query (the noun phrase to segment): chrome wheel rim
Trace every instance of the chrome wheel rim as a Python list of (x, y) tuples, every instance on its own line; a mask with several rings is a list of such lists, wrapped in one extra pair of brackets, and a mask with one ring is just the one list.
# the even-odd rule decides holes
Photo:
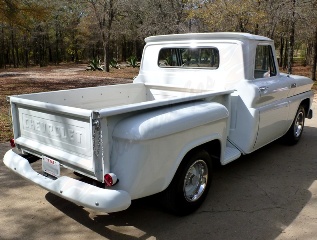
[(206, 163), (202, 160), (197, 160), (190, 166), (185, 176), (183, 189), (185, 198), (188, 202), (193, 202), (199, 199), (202, 195), (206, 188), (208, 179), (208, 167)]
[(294, 128), (294, 135), (297, 139), (300, 136), (303, 130), (304, 124), (304, 113), (301, 111), (300, 111), (297, 116), (295, 121)]

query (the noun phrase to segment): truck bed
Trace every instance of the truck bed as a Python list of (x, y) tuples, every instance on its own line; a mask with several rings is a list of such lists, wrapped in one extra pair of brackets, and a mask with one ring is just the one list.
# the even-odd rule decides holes
[[(19, 148), (36, 155), (40, 157), (47, 156), (56, 160), (62, 164), (88, 176), (100, 180), (104, 179), (102, 173), (109, 165), (112, 137), (112, 132), (116, 124), (122, 119), (145, 109), (160, 107), (200, 100), (214, 100), (218, 102), (227, 101), (222, 96), (229, 95), (231, 91), (216, 92), (203, 90), (192, 90), (169, 86), (148, 85), (141, 83), (128, 84), (67, 90), (12, 96), (10, 100), (14, 117), (14, 130), (15, 140)], [(97, 120), (101, 126), (98, 130), (94, 124)]]
[(104, 86), (56, 91), (21, 95), (10, 97), (20, 99), (40, 102), (48, 104), (51, 104), (69, 107), (79, 108), (83, 110), (90, 110), (95, 111), (107, 108), (139, 103), (157, 100), (190, 96), (195, 95), (198, 93), (208, 92), (205, 90), (191, 90), (167, 86), (160, 86), (148, 85), (140, 83), (130, 83), (132, 84), (127, 84), (108, 86)]

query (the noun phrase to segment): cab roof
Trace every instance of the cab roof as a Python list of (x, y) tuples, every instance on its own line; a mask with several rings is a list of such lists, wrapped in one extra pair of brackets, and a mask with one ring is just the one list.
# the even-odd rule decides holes
[(192, 33), (180, 34), (162, 35), (152, 36), (145, 38), (145, 42), (148, 43), (171, 41), (180, 41), (211, 40), (227, 39), (238, 40), (247, 40), (268, 41), (272, 41), (271, 39), (263, 36), (255, 35), (247, 33), (235, 32), (214, 32), (212, 33)]

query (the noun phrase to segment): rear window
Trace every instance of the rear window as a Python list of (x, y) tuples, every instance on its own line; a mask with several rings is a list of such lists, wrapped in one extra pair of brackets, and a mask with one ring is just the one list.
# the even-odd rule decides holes
[(218, 49), (214, 48), (164, 48), (159, 51), (158, 66), (164, 68), (178, 67), (181, 68), (200, 68), (217, 69), (219, 66), (219, 53)]

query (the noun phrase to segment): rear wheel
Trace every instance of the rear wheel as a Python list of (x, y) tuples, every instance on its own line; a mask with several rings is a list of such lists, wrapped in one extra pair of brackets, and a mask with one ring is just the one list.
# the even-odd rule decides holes
[(211, 181), (212, 174), (212, 162), (210, 157), (208, 153), (204, 150), (200, 150), (189, 154), (184, 158), (168, 188), (163, 192), (163, 198), (164, 204), (169, 210), (178, 215), (186, 215), (194, 211), (202, 204), (208, 193)]
[(305, 118), (306, 114), (304, 106), (300, 105), (295, 116), (295, 118), (290, 128), (286, 134), (285, 137), (286, 142), (290, 145), (294, 145), (295, 144), (300, 140), (302, 133), (304, 129)]

